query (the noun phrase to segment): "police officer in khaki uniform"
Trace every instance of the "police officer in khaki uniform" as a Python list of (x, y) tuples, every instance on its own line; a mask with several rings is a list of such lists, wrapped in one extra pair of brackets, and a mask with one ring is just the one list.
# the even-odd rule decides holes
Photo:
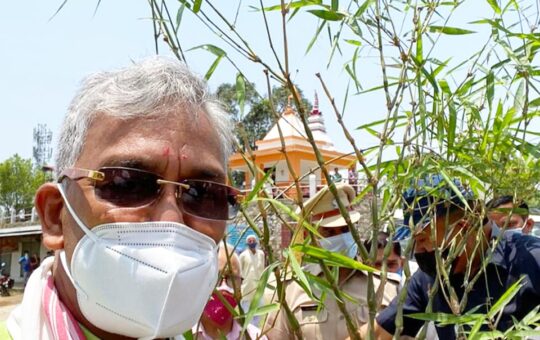
[[(288, 281), (286, 291), (286, 301), (292, 312), (298, 321), (304, 339), (346, 339), (349, 335), (345, 320), (332, 294), (326, 294), (323, 302), (324, 306), (320, 307), (295, 281)], [(326, 187), (304, 203), (304, 211), (310, 212), (311, 224), (319, 226), (318, 231), (322, 237), (319, 241), (320, 245), (325, 249), (355, 258), (357, 253), (357, 246), (353, 238), (344, 218), (340, 214), (337, 203), (332, 193)], [(345, 304), (350, 316), (355, 319), (358, 326), (367, 323), (369, 318), (369, 309), (367, 305), (368, 278), (366, 273), (348, 268), (340, 268), (338, 282), (339, 289), (350, 298), (345, 298)], [(294, 339), (295, 335), (290, 326), (285, 313), (282, 309), (270, 315), (265, 324), (264, 329), (269, 339)], [(354, 188), (346, 184), (337, 184), (338, 197), (344, 206), (348, 207), (351, 223), (357, 223), (361, 215), (351, 207), (351, 203), (355, 196)], [(383, 291), (380, 309), (385, 308), (397, 294), (399, 282), (390, 272)], [(322, 269), (317, 265), (309, 264), (303, 268), (313, 275), (323, 277)], [(319, 298), (323, 295), (316, 287), (312, 287), (313, 294)], [(379, 278), (374, 278), (375, 290), (379, 285)]]

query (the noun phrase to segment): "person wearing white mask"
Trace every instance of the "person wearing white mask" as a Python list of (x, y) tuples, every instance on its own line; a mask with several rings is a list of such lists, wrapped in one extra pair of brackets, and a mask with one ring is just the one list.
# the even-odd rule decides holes
[[(316, 286), (312, 287), (313, 294), (318, 298), (323, 298), (323, 307), (314, 299), (310, 297), (296, 281), (289, 281), (286, 290), (286, 299), (289, 307), (300, 325), (300, 331), (305, 339), (346, 339), (349, 335), (344, 317), (340, 310), (336, 301), (332, 294), (327, 294), (323, 296)], [(322, 237), (318, 241), (321, 248), (353, 258), (357, 258), (357, 245), (352, 236), (346, 221), (340, 212), (335, 198), (328, 187), (324, 187), (315, 195), (304, 203), (303, 212)], [(366, 273), (348, 268), (339, 267), (337, 283), (341, 291), (352, 299), (345, 299), (345, 306), (358, 327), (369, 321), (368, 294), (368, 277)], [(295, 339), (295, 334), (290, 325), (283, 307), (280, 311), (271, 314), (266, 321), (263, 331), (268, 331), (268, 339)], [(339, 200), (347, 208), (351, 222), (355, 225), (360, 219), (360, 213), (353, 208), (352, 203), (356, 195), (354, 189), (349, 185), (341, 183), (336, 185)], [(399, 282), (388, 277), (378, 309), (384, 309), (397, 294)], [(319, 265), (310, 264), (304, 266), (304, 270), (324, 280), (322, 269)], [(379, 288), (379, 280), (374, 278), (375, 289)], [(296, 214), (301, 214), (302, 210), (298, 209)]]
[(530, 234), (534, 225), (533, 219), (529, 217), (529, 211), (528, 204), (524, 201), (515, 201), (513, 196), (505, 195), (494, 198), (486, 204), (488, 211), (488, 218), (495, 223), (494, 234), (493, 236), (497, 236), (499, 232), (503, 231), (505, 236), (509, 236), (515, 234)]
[[(208, 302), (201, 317), (199, 324), (193, 328), (193, 338), (201, 340), (211, 340), (216, 339), (237, 340), (247, 338), (246, 333), (252, 339), (267, 340), (266, 336), (262, 335), (260, 330), (252, 324), (247, 324), (245, 328), (235, 319), (231, 309), (235, 309), (241, 298), (241, 293), (240, 289), (242, 284), (241, 267), (239, 257), (234, 251), (234, 246), (220, 242), (218, 262), (220, 274), (218, 286)], [(223, 299), (227, 301), (228, 307), (223, 301)]]
[(198, 320), (217, 282), (217, 245), (223, 237), (227, 220), (234, 216), (237, 191), (225, 185), (227, 176), (226, 166), (232, 143), (232, 132), (228, 117), (209, 93), (205, 82), (177, 60), (163, 57), (151, 57), (122, 69), (94, 74), (85, 79), (70, 105), (60, 132), (56, 169), (57, 183), (46, 183), (36, 192), (35, 203), (42, 227), (44, 245), (55, 252), (55, 256), (46, 258), (30, 278), (21, 305), (16, 308), (7, 321), (7, 331), (12, 339), (147, 339), (176, 337), (189, 330)]
[[(258, 241), (255, 235), (251, 234), (246, 237), (246, 242), (247, 248), (240, 254), (239, 258), (242, 270), (242, 274), (243, 280), (241, 288), (242, 292), (242, 300), (241, 305), (244, 312), (247, 312), (251, 306), (262, 275), (266, 267), (265, 262), (265, 255), (263, 251), (258, 248)], [(260, 316), (255, 316), (251, 322), (254, 326), (259, 326)], [(263, 301), (255, 301), (254, 306), (260, 306)]]

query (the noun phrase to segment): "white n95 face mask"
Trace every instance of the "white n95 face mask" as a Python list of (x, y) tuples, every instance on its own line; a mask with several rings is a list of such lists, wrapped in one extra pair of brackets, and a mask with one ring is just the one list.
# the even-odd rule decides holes
[(321, 238), (319, 241), (321, 247), (329, 251), (339, 253), (353, 259), (356, 258), (358, 247), (354, 240), (350, 231), (344, 233), (329, 237), (325, 238)]
[[(522, 235), (524, 226), (520, 228), (508, 228), (504, 230), (503, 235), (503, 236), (507, 238), (511, 238), (515, 234)], [(501, 233), (503, 229), (500, 227), (493, 221), (491, 222), (492, 226), (492, 237), (497, 237)]]
[(217, 246), (213, 239), (182, 224), (173, 222), (112, 223), (99, 225), (90, 230), (75, 213), (68, 201), (61, 185), (57, 186), (70, 213), (85, 235), (76, 245), (69, 267), (64, 252), (60, 254), (62, 264), (77, 292), (77, 299), (81, 312), (87, 320), (99, 329), (112, 333), (137, 338), (148, 339), (176, 336), (188, 330), (197, 323), (216, 284), (218, 275), (217, 254)]

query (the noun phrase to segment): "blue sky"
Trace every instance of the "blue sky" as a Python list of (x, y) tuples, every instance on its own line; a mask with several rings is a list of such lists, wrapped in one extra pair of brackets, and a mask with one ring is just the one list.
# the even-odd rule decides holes
[[(26, 158), (32, 157), (32, 131), (37, 124), (44, 123), (52, 130), (55, 139), (67, 106), (83, 76), (92, 72), (124, 66), (132, 61), (154, 54), (154, 42), (148, 2), (128, 0), (102, 1), (94, 17), (95, 1), (68, 1), (58, 15), (49, 20), (62, 1), (18, 0), (2, 3), (0, 9), (0, 162), (16, 153)], [(295, 19), (289, 30), (291, 73), (308, 98), (312, 99), (314, 91), (318, 91), (328, 131), (338, 149), (345, 151), (350, 149), (337, 123), (328, 101), (323, 94), (315, 73), (320, 72), (334, 93), (337, 103), (341, 107), (348, 78), (342, 67), (344, 60), (338, 60), (330, 68), (326, 68), (329, 52), (327, 35), (323, 33), (310, 54), (305, 56), (306, 43), (315, 31), (317, 23), (305, 14)], [(349, 128), (382, 118), (385, 110), (380, 94), (372, 93), (350, 98), (345, 120)], [(270, 54), (259, 13), (244, 10), (251, 2), (245, 2), (237, 25), (258, 54), (268, 58)], [(182, 44), (186, 49), (210, 42), (223, 45), (194, 19), (185, 15), (181, 27)], [(377, 66), (377, 53), (368, 50), (360, 64), (359, 72), (366, 87), (381, 83), (381, 78)], [(487, 37), (483, 32), (472, 37), (470, 46), (463, 46), (463, 40), (447, 38), (436, 53), (457, 58), (469, 48), (474, 48)], [(200, 50), (187, 52), (188, 65), (199, 74), (204, 74), (213, 60), (209, 53)], [(214, 89), (222, 82), (234, 82), (236, 71), (224, 61), (210, 80), (210, 87)], [(467, 22), (480, 18), (487, 5), (480, 1), (471, 1), (472, 7), (461, 9), (454, 17)], [(265, 81), (261, 66), (241, 60), (243, 67), (250, 80), (258, 84), (258, 88), (264, 95)], [(270, 15), (270, 24), (275, 35), (278, 51), (281, 55), (279, 12)], [(372, 146), (375, 141), (366, 135), (352, 132), (361, 147)], [(161, 54), (169, 54), (166, 47), (161, 44)]]

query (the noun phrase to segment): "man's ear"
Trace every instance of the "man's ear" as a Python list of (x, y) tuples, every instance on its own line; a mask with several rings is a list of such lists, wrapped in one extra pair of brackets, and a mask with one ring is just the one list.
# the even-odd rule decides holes
[(526, 221), (523, 230), (524, 234), (531, 234), (534, 225), (534, 221), (533, 219), (529, 217)]
[(35, 206), (41, 222), (43, 235), (43, 243), (48, 249), (55, 250), (62, 249), (64, 246), (64, 241), (61, 215), (64, 204), (62, 197), (55, 183), (45, 183), (37, 191), (35, 197)]

